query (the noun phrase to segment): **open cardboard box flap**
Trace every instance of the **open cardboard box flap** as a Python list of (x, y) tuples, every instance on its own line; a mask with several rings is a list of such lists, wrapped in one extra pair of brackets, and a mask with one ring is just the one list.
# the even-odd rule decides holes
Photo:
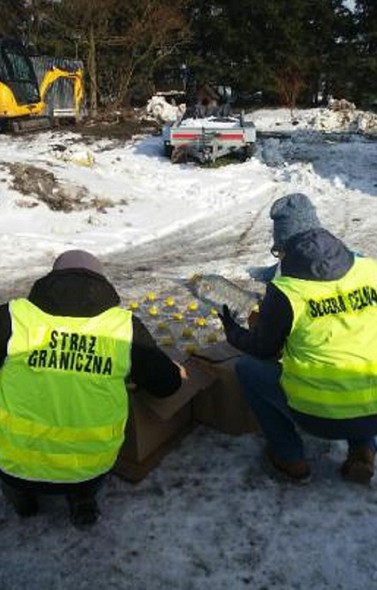
[(192, 356), (192, 360), (196, 365), (206, 372), (212, 374), (213, 372), (210, 368), (230, 360), (239, 357), (242, 353), (237, 349), (225, 341), (223, 341), (206, 348), (202, 349), (197, 353)]
[(141, 402), (154, 412), (157, 416), (163, 420), (169, 420), (172, 416), (192, 399), (201, 391), (208, 388), (215, 380), (219, 376), (211, 371), (211, 364), (222, 363), (227, 360), (241, 355), (240, 351), (230, 345), (226, 342), (221, 342), (202, 349), (197, 353), (188, 357), (182, 352), (175, 350), (169, 351), (169, 357), (183, 365), (187, 373), (187, 379), (183, 380), (182, 385), (177, 392), (165, 398), (158, 398), (150, 394), (144, 390), (136, 390), (135, 394)]
[(187, 378), (183, 380), (181, 387), (173, 394), (165, 398), (158, 398), (143, 390), (136, 390), (135, 395), (162, 420), (169, 420), (176, 412), (182, 408), (200, 391), (208, 387), (216, 378), (197, 364), (194, 358), (189, 358), (183, 361), (183, 363), (180, 357), (178, 362), (183, 365), (186, 370)]

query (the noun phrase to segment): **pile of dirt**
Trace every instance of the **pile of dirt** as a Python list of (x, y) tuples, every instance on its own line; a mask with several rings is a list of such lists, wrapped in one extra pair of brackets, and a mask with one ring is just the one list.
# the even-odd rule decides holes
[(66, 182), (62, 182), (57, 179), (53, 173), (32, 165), (28, 165), (19, 163), (5, 164), (12, 175), (11, 188), (28, 198), (24, 200), (18, 200), (16, 204), (20, 207), (36, 207), (41, 202), (45, 203), (51, 210), (60, 211), (67, 213), (74, 211), (80, 211), (90, 209), (95, 209), (101, 212), (105, 212), (108, 207), (115, 206), (110, 200), (99, 199), (95, 197), (91, 197), (85, 187), (76, 186)]

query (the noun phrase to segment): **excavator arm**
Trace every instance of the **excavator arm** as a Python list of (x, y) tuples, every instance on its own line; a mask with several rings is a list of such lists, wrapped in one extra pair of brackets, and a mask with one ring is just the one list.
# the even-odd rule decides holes
[(54, 67), (47, 71), (40, 85), (40, 89), (41, 100), (45, 102), (46, 95), (49, 89), (56, 80), (61, 79), (69, 79), (73, 81), (73, 87), (74, 105), (76, 116), (78, 116), (84, 93), (83, 88), (83, 71), (79, 69), (74, 72), (63, 70), (57, 67)]

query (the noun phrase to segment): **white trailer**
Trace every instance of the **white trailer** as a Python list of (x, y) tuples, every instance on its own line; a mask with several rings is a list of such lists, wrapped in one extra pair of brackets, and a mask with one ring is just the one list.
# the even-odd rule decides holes
[(191, 157), (203, 163), (210, 163), (223, 156), (236, 153), (244, 160), (252, 156), (254, 144), (256, 140), (256, 129), (254, 123), (245, 120), (242, 112), (240, 115), (220, 117), (213, 116), (205, 118), (182, 118), (174, 123), (164, 125), (162, 132), (165, 155), (171, 158), (173, 162), (180, 161)]

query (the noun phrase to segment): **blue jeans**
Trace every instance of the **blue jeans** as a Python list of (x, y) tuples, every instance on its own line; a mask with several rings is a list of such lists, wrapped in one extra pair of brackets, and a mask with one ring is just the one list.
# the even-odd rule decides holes
[[(280, 384), (281, 366), (278, 362), (266, 360), (260, 360), (250, 356), (243, 356), (237, 363), (235, 368), (247, 401), (251, 407), (267, 440), (279, 458), (288, 462), (292, 462), (304, 459), (305, 455), (302, 439), (296, 428), (296, 422), (292, 412), (288, 406), (285, 394)], [(368, 446), (375, 450), (376, 446), (374, 438), (358, 436), (357, 438), (347, 438), (349, 449), (353, 449), (362, 446)], [(335, 438), (331, 436), (323, 435), (323, 438)]]

